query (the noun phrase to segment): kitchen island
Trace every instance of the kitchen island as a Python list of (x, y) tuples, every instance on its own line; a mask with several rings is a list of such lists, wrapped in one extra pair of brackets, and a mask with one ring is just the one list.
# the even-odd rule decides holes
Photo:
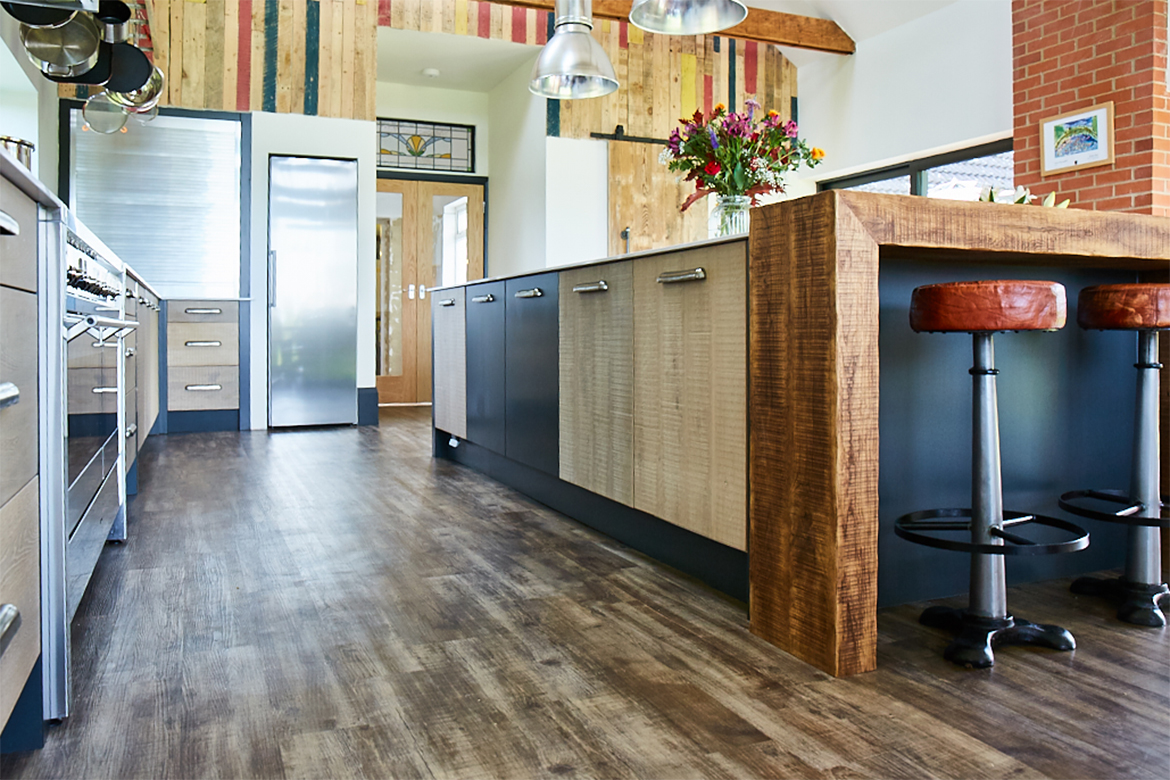
[[(837, 190), (754, 210), (750, 240), (704, 243), (435, 292), (435, 452), (482, 470), (541, 501), (748, 602), (752, 631), (835, 676), (875, 668), (879, 546), (889, 575), (882, 585), (895, 602), (961, 593), (964, 565), (953, 558), (878, 542), (899, 513), (932, 506), (964, 505), (969, 450), (967, 378), (969, 347), (963, 339), (910, 335), (905, 318), (909, 290), (916, 284), (964, 278), (1051, 278), (1067, 285), (1071, 302), (1084, 284), (1170, 276), (1170, 220), (1136, 215), (940, 201)], [(1071, 327), (1026, 341), (1017, 361), (1003, 344), (1005, 497), (1008, 506), (1040, 511), (1063, 490), (1116, 482), (1128, 468), (1128, 444), (1111, 433), (1132, 409), (1131, 347)], [(1108, 530), (1095, 528), (1093, 550), (1023, 571), (1025, 578), (1049, 578), (1118, 565), (1121, 546)], [(732, 282), (693, 300), (652, 297), (694, 292), (730, 275)], [(941, 419), (955, 418), (946, 432), (931, 424), (931, 408), (954, 400)], [(710, 497), (723, 490), (710, 505), (700, 501), (700, 520), (685, 519), (695, 495)], [(747, 502), (748, 528), (739, 536), (736, 496)], [(521, 313), (519, 302), (545, 305), (538, 319)], [(578, 316), (566, 302), (589, 299), (597, 303)], [(1028, 378), (1048, 394), (1041, 404), (1028, 391)], [(1042, 452), (1016, 467), (1012, 452)], [(746, 253), (746, 272), (735, 271), (734, 252)], [(944, 470), (916, 482), (922, 464)], [(1018, 391), (1008, 386), (1008, 374), (1026, 379)], [(1018, 447), (1011, 435), (1018, 429), (1029, 437)], [(740, 344), (748, 353), (741, 370), (736, 362)], [(493, 302), (504, 304), (492, 317), (483, 316)], [(632, 469), (632, 499), (624, 481)]]

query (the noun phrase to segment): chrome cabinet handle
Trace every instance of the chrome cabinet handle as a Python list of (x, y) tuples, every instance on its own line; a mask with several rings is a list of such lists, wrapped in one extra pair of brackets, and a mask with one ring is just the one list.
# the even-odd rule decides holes
[(426, 298), (426, 293), (427, 289), (425, 285), (419, 284), (419, 299), (422, 300)]
[(5, 603), (0, 608), (0, 655), (1, 657), (16, 634), (21, 624), (21, 617), (19, 609), (13, 604), (9, 603)]
[(118, 388), (116, 387), (94, 387), (91, 392), (95, 394), (115, 394), (118, 392)]
[(414, 300), (415, 296), (415, 284), (408, 284), (407, 296), (409, 300)]
[(456, 299), (450, 298), (448, 299), (442, 299), (437, 302), (439, 306), (444, 307), (451, 307), (455, 305)]
[(185, 347), (221, 347), (223, 342), (216, 340), (210, 340), (208, 341), (185, 341)]
[(186, 385), (185, 389), (189, 391), (200, 392), (209, 392), (220, 391), (223, 389), (221, 384), (193, 384), (191, 385)]
[(127, 427), (125, 435), (127, 439), (134, 437), (137, 432), (138, 428), (137, 423), (133, 423)]
[(16, 219), (6, 212), (0, 210), (0, 235), (5, 235), (18, 236), (20, 233), (20, 227)]
[(571, 291), (578, 293), (605, 292), (609, 289), (605, 280), (600, 280), (596, 282), (578, 284), (573, 287)]
[(477, 296), (471, 298), (472, 303), (490, 303), (495, 300), (494, 296), (490, 294), (485, 295)]
[(0, 383), (0, 409), (4, 409), (19, 403), (20, 399), (20, 392), (18, 386), (10, 382)]
[[(222, 308), (186, 308), (184, 313), (198, 315), (215, 315), (222, 314)], [(274, 258), (275, 252), (270, 253)]]
[(543, 291), (539, 288), (530, 288), (532, 289), (521, 290), (517, 291), (514, 295), (515, 298), (537, 298), (543, 296)]
[(673, 283), (704, 280), (706, 276), (705, 268), (699, 267), (694, 269), (678, 271), (664, 272), (657, 277), (657, 283)]

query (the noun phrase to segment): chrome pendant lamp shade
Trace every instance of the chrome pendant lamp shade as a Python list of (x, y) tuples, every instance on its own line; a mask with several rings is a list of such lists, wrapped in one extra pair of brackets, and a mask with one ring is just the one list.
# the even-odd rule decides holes
[(613, 67), (601, 46), (592, 36), (591, 0), (556, 0), (554, 35), (548, 40), (535, 64), (529, 88), (533, 94), (555, 99), (574, 99), (598, 97), (614, 92), (619, 86)]
[(739, 0), (634, 0), (629, 17), (631, 23), (644, 30), (671, 35), (695, 35), (716, 32), (739, 24), (746, 18), (748, 11), (746, 5)]

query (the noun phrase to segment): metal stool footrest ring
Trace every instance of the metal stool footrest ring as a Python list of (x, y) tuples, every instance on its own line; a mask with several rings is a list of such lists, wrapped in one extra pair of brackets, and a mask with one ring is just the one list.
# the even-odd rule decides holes
[[(1079, 490), (1065, 493), (1060, 496), (1059, 505), (1065, 511), (1086, 518), (1135, 526), (1170, 528), (1170, 502), (1164, 495), (1160, 503), (1159, 517), (1145, 517), (1146, 506), (1143, 502), (1131, 499), (1126, 492), (1118, 490)], [(1075, 503), (1083, 499), (1089, 499), (1121, 505), (1123, 508), (1110, 512), (1095, 510)]]
[[(1070, 522), (1045, 516), (1004, 510), (1003, 528), (990, 528), (991, 535), (1003, 540), (1004, 544), (983, 544), (929, 535), (928, 532), (952, 533), (957, 532), (971, 533), (971, 508), (948, 508), (916, 511), (899, 517), (895, 524), (895, 534), (912, 542), (935, 548), (962, 552), (1001, 555), (1042, 555), (1072, 552), (1084, 549), (1089, 545), (1089, 532)], [(1055, 528), (1072, 534), (1074, 538), (1054, 543), (1037, 543), (1007, 529), (1026, 524), (1034, 524)]]

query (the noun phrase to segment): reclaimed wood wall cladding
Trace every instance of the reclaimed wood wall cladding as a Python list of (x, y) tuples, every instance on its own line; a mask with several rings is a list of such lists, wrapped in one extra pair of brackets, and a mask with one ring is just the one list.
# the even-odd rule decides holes
[[(168, 82), (160, 105), (196, 109), (290, 113), (373, 120), (375, 114), (377, 0), (141, 0), (146, 3), (150, 50), (155, 64), (165, 73)], [(62, 87), (60, 95), (84, 99), (90, 93), (86, 88)]]
[[(604, 98), (574, 101), (548, 100), (548, 135), (587, 139), (592, 132), (613, 133), (616, 125), (623, 125), (627, 134), (645, 137), (666, 138), (681, 118), (699, 109), (709, 112), (717, 103), (740, 109), (749, 97), (791, 119), (792, 99), (796, 94), (796, 69), (775, 46), (720, 36), (669, 36), (649, 34), (628, 23), (596, 18), (593, 35), (601, 44), (614, 67), (620, 85), (618, 91)], [(553, 31), (553, 16), (551, 12), (471, 0), (378, 0), (378, 25), (396, 29), (464, 35), (543, 46)]]

